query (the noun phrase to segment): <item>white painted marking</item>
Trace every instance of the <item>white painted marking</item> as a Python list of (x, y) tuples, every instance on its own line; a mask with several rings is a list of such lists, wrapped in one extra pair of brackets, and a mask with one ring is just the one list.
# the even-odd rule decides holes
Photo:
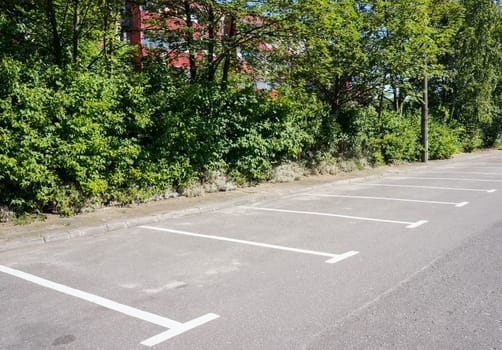
[[(428, 221), (423, 220), (415, 222), (398, 221), (394, 220), (383, 219), (363, 217), (345, 215), (328, 213), (316, 212), (302, 211), (279, 209), (241, 206), (241, 208), (249, 209), (253, 210), (266, 211), (286, 213), (297, 214), (309, 215), (324, 216), (341, 218), (358, 220), (365, 221), (379, 222), (386, 223), (400, 224), (407, 225), (406, 228), (414, 228), (420, 226)], [(418, 223), (422, 223), (419, 226), (414, 226)]]
[(59, 292), (71, 296), (84, 300), (123, 314), (151, 323), (168, 328), (179, 327), (181, 323), (173, 320), (118, 303), (108, 299), (104, 298), (85, 292), (57, 283), (45, 279), (17, 270), (0, 265), (0, 271), (5, 273), (36, 284)]
[[(103, 307), (126, 315), (144, 321), (166, 328), (170, 328), (171, 332), (176, 333), (167, 339), (187, 331), (197, 326), (215, 319), (220, 316), (213, 314), (207, 314), (194, 320), (183, 323), (177, 321), (135, 308), (104, 298), (85, 292), (57, 283), (47, 280), (25, 272), (0, 265), (0, 271), (7, 274), (59, 292), (71, 296), (84, 300)], [(194, 326), (192, 322), (198, 320), (205, 320), (205, 322), (199, 322)]]
[(300, 249), (282, 246), (237, 239), (219, 236), (201, 234), (177, 230), (158, 227), (150, 226), (138, 226), (141, 228), (171, 233), (181, 235), (215, 240), (247, 245), (278, 250), (318, 256), (328, 257), (331, 258), (325, 262), (327, 263), (331, 263), (340, 261), (355, 255), (360, 252), (355, 251), (351, 251), (341, 254), (337, 254), (321, 252), (317, 251)]
[(444, 169), (451, 169), (460, 170), (465, 169), (469, 170), (474, 168), (475, 169), (479, 169), (484, 170), (482, 169), (495, 170), (502, 170), (502, 167), (485, 166), (481, 166), (478, 165), (474, 166), (445, 166), (441, 168)]
[(326, 194), (304, 194), (308, 196), (331, 197), (341, 198), (360, 199), (378, 200), (395, 201), (409, 202), (418, 203), (432, 204), (447, 205), (453, 205), (457, 207), (462, 207), (470, 203), (468, 202), (463, 202), (459, 203), (453, 202), (433, 201), (421, 200), (409, 199), (395, 198), (383, 197), (361, 196), (344, 195)]
[(410, 188), (429, 189), (448, 190), (465, 191), (484, 192), (491, 193), (496, 192), (496, 189), (491, 189), (489, 190), (485, 189), (481, 189), (459, 188), (455, 187), (453, 188), (449, 187), (429, 186), (407, 185), (385, 184), (360, 183), (359, 185), (368, 186), (376, 186), (389, 187)]
[(333, 257), (333, 258), (326, 261), (326, 263), (328, 263), (333, 264), (348, 258), (358, 254), (358, 252), (356, 251), (350, 251), (343, 254), (341, 254), (337, 257)]
[(477, 175), (496, 176), (502, 176), (502, 173), (483, 172), (467, 172), (463, 171), (457, 172), (452, 172), (437, 170), (433, 170), (431, 169), (430, 171), (443, 174), (458, 174)]
[(427, 223), (429, 221), (423, 220), (419, 221), (418, 221), (406, 227), (409, 228), (415, 228)]
[(436, 180), (457, 181), (463, 181), (484, 182), (502, 182), (502, 180), (486, 179), (481, 179), (461, 178), (455, 178), (435, 177), (419, 177), (401, 176), (397, 176), (393, 178), (396, 179), (409, 179), (430, 180)]
[(188, 331), (220, 317), (215, 314), (210, 313), (197, 318), (187, 322), (183, 323), (181, 327), (174, 328), (147, 339), (141, 342), (141, 344), (146, 346), (151, 347), (168, 340), (178, 335)]

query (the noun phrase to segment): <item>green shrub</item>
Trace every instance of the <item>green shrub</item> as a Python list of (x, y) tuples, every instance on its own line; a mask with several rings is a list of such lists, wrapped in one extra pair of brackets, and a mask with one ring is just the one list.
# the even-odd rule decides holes
[(414, 161), (420, 158), (420, 128), (416, 117), (409, 115), (402, 116), (397, 113), (390, 111), (383, 111), (380, 116), (373, 108), (350, 107), (343, 110), (344, 115), (340, 118), (343, 120), (344, 130), (348, 134), (346, 143), (350, 145), (350, 150), (345, 147), (340, 150), (349, 156), (358, 158), (367, 157), (375, 165), (403, 161)]
[[(377, 165), (385, 163), (418, 161), (421, 157), (422, 148), (421, 139), (420, 115), (418, 111), (413, 114), (400, 115), (392, 111), (383, 111), (380, 116), (371, 108), (349, 107), (342, 112), (348, 114), (343, 116), (345, 132), (348, 133), (345, 143), (351, 145), (349, 156), (368, 157), (372, 164)], [(429, 120), (429, 159), (446, 159), (460, 150), (460, 129), (454, 126), (449, 126), (443, 122), (438, 121), (432, 116)], [(348, 151), (344, 146), (341, 151)]]
[[(151, 91), (152, 104), (156, 101), (162, 101), (152, 116), (153, 123), (147, 144), (153, 154), (169, 162), (184, 161), (189, 166), (192, 177), (202, 177), (211, 169), (224, 167), (236, 177), (238, 172), (248, 181), (262, 181), (268, 179), (273, 165), (289, 159), (296, 159), (315, 143), (316, 121), (325, 108), (312, 97), (305, 94), (281, 91), (276, 99), (265, 91), (255, 91), (253, 87), (243, 88), (229, 88), (223, 91), (218, 86), (198, 84), (184, 85), (175, 87), (167, 84), (162, 91)], [(152, 82), (152, 89), (156, 85)]]
[(461, 130), (452, 128), (443, 123), (438, 122), (432, 119), (429, 124), (429, 159), (433, 160), (436, 159), (449, 159), (452, 155), (461, 151), (461, 147), (459, 137)]
[[(131, 73), (125, 68), (116, 69), (111, 76), (106, 72), (77, 70), (70, 67), (65, 70), (52, 66), (22, 64), (12, 59), (2, 58), (0, 64), (0, 206), (19, 212), (53, 211), (68, 216), (90, 205), (124, 204), (162, 197), (172, 189), (187, 190), (216, 170), (239, 184), (271, 179), (274, 166), (290, 161), (308, 162), (328, 173), (336, 172), (339, 164), (326, 161), (345, 158), (367, 158), (374, 164), (417, 160), (421, 156), (419, 114), (402, 116), (385, 110), (380, 116), (370, 107), (345, 107), (334, 113), (312, 95), (300, 90), (280, 89), (276, 98), (267, 91), (255, 91), (254, 87), (230, 86), (224, 90), (214, 85), (186, 84), (182, 75), (174, 74), (167, 65), (146, 63), (144, 72)], [(458, 150), (461, 134), (456, 129), (432, 120), (430, 127), (430, 159), (446, 158)]]
[(53, 67), (29, 67), (13, 60), (3, 59), (0, 68), (0, 85), (9, 87), (2, 89), (0, 99), (0, 156), (1, 162), (0, 171), (2, 203), (19, 211), (40, 209), (53, 210), (65, 214), (80, 210), (92, 197), (97, 203), (110, 200), (114, 193), (130, 190), (141, 177), (141, 171), (136, 171), (142, 150), (138, 140), (138, 131), (148, 124), (148, 115), (135, 113), (133, 102), (128, 109), (123, 106), (136, 98), (130, 95), (136, 91), (129, 86), (126, 78), (120, 75), (110, 78), (98, 73), (69, 70), (63, 71)]

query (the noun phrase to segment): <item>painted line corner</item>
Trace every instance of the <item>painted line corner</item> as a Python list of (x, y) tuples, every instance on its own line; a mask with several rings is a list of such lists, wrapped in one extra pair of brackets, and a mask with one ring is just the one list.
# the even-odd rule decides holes
[(429, 222), (426, 220), (421, 220), (419, 221), (418, 221), (407, 226), (405, 227), (408, 228), (413, 229), (423, 225)]
[(148, 347), (152, 347), (170, 339), (176, 336), (186, 332), (216, 319), (220, 317), (219, 315), (211, 313), (207, 314), (182, 324), (180, 326), (172, 328), (156, 335), (141, 342), (141, 344)]
[(334, 264), (351, 257), (356, 255), (360, 253), (357, 251), (350, 251), (345, 253), (337, 255), (332, 258), (325, 261), (326, 263), (330, 264)]

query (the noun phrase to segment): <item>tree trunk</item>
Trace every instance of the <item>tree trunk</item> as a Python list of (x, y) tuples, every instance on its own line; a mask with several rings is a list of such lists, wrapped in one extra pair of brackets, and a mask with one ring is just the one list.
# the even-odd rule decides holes
[[(228, 79), (230, 67), (231, 62), (234, 55), (234, 49), (231, 51), (229, 50), (227, 45), (224, 45), (225, 53), (225, 58), (224, 63), (221, 83), (221, 87), (224, 91), (227, 87), (228, 83)], [(235, 19), (233, 15), (230, 15), (228, 26), (228, 33), (226, 39), (227, 43), (231, 41), (235, 35)]]
[(214, 25), (215, 17), (214, 10), (211, 5), (208, 9), (208, 37), (209, 39), (208, 44), (207, 57), (208, 77), (208, 81), (210, 82), (214, 81), (216, 68), (214, 62), (214, 55), (215, 33), (215, 29)]
[(382, 115), (383, 110), (384, 96), (384, 92), (383, 90), (379, 96), (379, 100), (378, 113), (378, 118), (380, 119)]
[(110, 40), (110, 30), (111, 18), (112, 6), (109, 0), (104, 0), (103, 25), (103, 58), (107, 74), (111, 77), (112, 72), (111, 71), (111, 65), (110, 61), (111, 61), (110, 57), (112, 49), (112, 40)]
[(72, 40), (72, 60), (75, 65), (77, 63), (79, 54), (78, 53), (78, 48), (80, 32), (80, 15), (79, 0), (73, 0), (73, 17)]
[(52, 0), (46, 0), (46, 13), (50, 26), (52, 38), (52, 44), (53, 48), (54, 60), (55, 64), (59, 66), (60, 68), (64, 68), (64, 64), (63, 60), (61, 39), (58, 31), (57, 20), (53, 2)]
[(423, 98), (422, 109), (421, 124), (422, 144), (423, 148), (422, 157), (422, 162), (428, 162), (428, 79), (426, 74), (423, 79)]
[(393, 86), (394, 104), (394, 111), (398, 113), (400, 109), (400, 92), (398, 88), (394, 87)]
[(189, 57), (190, 81), (193, 82), (197, 79), (197, 69), (196, 65), (195, 56), (193, 52), (193, 31), (192, 33), (193, 28), (192, 15), (191, 2), (187, 0), (183, 1), (185, 15), (186, 19), (187, 33), (185, 37), (186, 42), (188, 47)]

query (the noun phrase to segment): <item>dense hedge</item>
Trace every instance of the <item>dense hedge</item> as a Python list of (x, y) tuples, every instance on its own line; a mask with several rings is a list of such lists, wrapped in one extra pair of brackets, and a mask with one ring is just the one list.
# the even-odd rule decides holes
[[(386, 111), (380, 116), (371, 108), (354, 107), (333, 113), (313, 96), (298, 90), (280, 90), (275, 98), (265, 91), (256, 91), (250, 87), (221, 89), (215, 86), (185, 84), (167, 72), (170, 68), (164, 65), (147, 65), (141, 73), (115, 71), (111, 76), (97, 72), (25, 65), (4, 57), (0, 63), (0, 205), (16, 211), (50, 211), (68, 215), (92, 204), (128, 203), (149, 198), (172, 188), (178, 189), (202, 178), (214, 169), (226, 173), (237, 183), (269, 180), (274, 165), (290, 160), (311, 162), (323, 154), (337, 156), (369, 158), (374, 164), (418, 160), (421, 152), (418, 114), (402, 116)], [(458, 149), (458, 132), (434, 120), (431, 124), (431, 158), (447, 158)]]

